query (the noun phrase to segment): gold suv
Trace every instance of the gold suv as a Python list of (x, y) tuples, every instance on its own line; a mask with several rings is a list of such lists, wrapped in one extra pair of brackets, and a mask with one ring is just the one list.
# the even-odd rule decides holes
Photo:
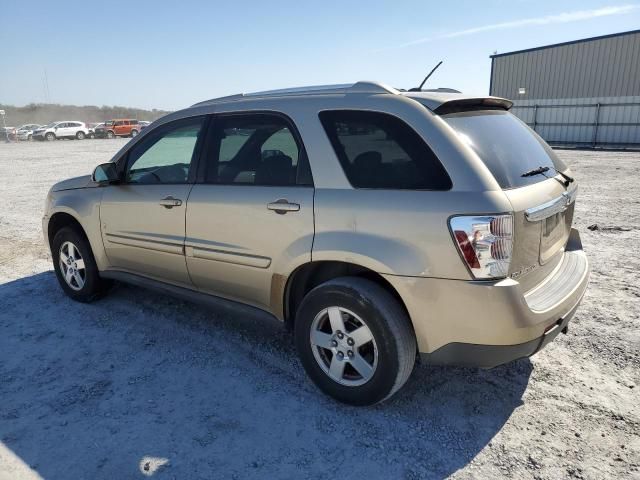
[(404, 92), (369, 81), (346, 85), (303, 88), (237, 95), (206, 101), (162, 118), (125, 145), (110, 162), (98, 166), (92, 175), (68, 180), (52, 186), (42, 224), (61, 288), (73, 299), (86, 302), (100, 297), (113, 279), (153, 288), (188, 299), (210, 303), (231, 301), (266, 311), (293, 329), (302, 365), (319, 388), (340, 401), (361, 405), (383, 401), (401, 388), (410, 375), (417, 357), (429, 363), (491, 367), (536, 353), (566, 328), (586, 289), (590, 269), (577, 231), (571, 228), (577, 185), (569, 170), (540, 137), (509, 112), (511, 101), (493, 97), (472, 97), (446, 90)]

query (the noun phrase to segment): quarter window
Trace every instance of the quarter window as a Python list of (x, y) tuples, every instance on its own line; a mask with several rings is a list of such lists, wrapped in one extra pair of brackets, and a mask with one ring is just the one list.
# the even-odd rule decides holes
[(449, 190), (452, 185), (450, 178), (442, 165), (431, 149), (411, 127), (395, 116), (378, 112), (341, 110), (320, 112), (320, 119), (349, 181), (356, 188), (427, 190)]
[(157, 133), (152, 135), (139, 144), (133, 147), (129, 153), (127, 176), (127, 183), (146, 184), (166, 184), (187, 183), (189, 171), (194, 156), (195, 148), (203, 123), (203, 117), (197, 118), (179, 122), (175, 125), (162, 128)]
[(299, 174), (299, 163), (307, 161), (286, 120), (276, 115), (264, 114), (221, 116), (214, 121), (213, 139), (214, 151), (208, 161), (206, 179), (208, 183), (278, 186), (296, 185)]

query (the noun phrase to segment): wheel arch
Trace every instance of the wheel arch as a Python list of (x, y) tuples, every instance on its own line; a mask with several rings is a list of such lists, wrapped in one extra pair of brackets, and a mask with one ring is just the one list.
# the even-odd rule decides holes
[(409, 312), (399, 292), (381, 275), (373, 270), (357, 264), (341, 261), (324, 260), (322, 261), (312, 261), (299, 266), (287, 278), (282, 304), (283, 317), (287, 328), (292, 328), (295, 321), (295, 313), (305, 295), (315, 287), (331, 279), (348, 276), (365, 278), (379, 285), (389, 292), (398, 302), (409, 318)]
[(80, 234), (91, 244), (84, 228), (78, 219), (69, 213), (61, 211), (53, 214), (49, 219), (47, 226), (47, 234), (49, 247), (52, 247), (54, 237), (59, 230), (66, 227), (72, 227)]

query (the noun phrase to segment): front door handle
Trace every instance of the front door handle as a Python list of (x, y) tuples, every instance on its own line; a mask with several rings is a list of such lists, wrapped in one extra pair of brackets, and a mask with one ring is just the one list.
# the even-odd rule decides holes
[(279, 199), (274, 202), (267, 204), (267, 209), (272, 210), (279, 214), (284, 214), (288, 212), (299, 211), (300, 209), (300, 205), (296, 203), (291, 203), (287, 201), (289, 200), (283, 199)]
[(175, 198), (171, 196), (168, 196), (160, 200), (160, 205), (161, 205), (168, 209), (178, 206), (182, 206), (182, 200), (178, 199)]

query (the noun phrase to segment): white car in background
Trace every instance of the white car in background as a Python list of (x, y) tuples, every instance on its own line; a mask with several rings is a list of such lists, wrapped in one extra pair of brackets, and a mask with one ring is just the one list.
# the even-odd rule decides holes
[(33, 139), (52, 141), (61, 138), (77, 139), (80, 140), (85, 139), (89, 134), (89, 130), (85, 124), (85, 123), (77, 121), (57, 121), (33, 131)]
[(42, 127), (41, 125), (37, 124), (26, 124), (21, 126), (17, 130), (17, 139), (23, 141), (32, 141), (33, 132), (38, 129)]

